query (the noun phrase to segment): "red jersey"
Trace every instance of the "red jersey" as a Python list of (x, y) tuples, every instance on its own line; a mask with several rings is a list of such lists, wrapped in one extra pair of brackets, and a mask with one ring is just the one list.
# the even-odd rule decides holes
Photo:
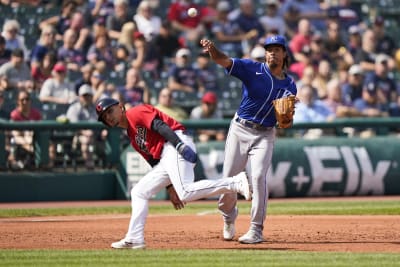
[(131, 141), (131, 145), (147, 160), (152, 159), (160, 159), (162, 150), (165, 143), (166, 139), (157, 132), (151, 129), (151, 124), (155, 118), (159, 118), (170, 127), (173, 131), (180, 130), (185, 130), (184, 126), (172, 118), (152, 106), (147, 104), (143, 104), (131, 108), (125, 113), (128, 121), (128, 126), (127, 133)]
[(30, 112), (26, 118), (17, 108), (13, 110), (10, 115), (10, 119), (14, 121), (34, 121), (41, 120), (41, 114), (37, 109), (33, 108), (31, 108)]

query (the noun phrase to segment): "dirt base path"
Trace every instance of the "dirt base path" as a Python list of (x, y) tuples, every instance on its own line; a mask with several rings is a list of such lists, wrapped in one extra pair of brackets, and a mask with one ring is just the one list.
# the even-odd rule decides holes
[[(264, 232), (267, 242), (255, 245), (245, 245), (237, 243), (237, 237), (246, 232), (250, 219), (248, 215), (240, 215), (236, 223), (237, 233), (236, 241), (223, 241), (221, 237), (222, 220), (220, 216), (216, 214), (210, 215), (149, 215), (146, 227), (146, 244), (148, 249), (171, 249), (175, 248), (196, 249), (256, 249), (306, 251), (338, 251), (361, 252), (393, 252), (400, 253), (400, 216), (268, 216)], [(87, 216), (68, 216), (0, 219), (0, 249), (109, 249), (111, 243), (123, 237), (129, 222), (129, 215), (121, 215)], [(129, 205), (126, 201), (124, 205)]]

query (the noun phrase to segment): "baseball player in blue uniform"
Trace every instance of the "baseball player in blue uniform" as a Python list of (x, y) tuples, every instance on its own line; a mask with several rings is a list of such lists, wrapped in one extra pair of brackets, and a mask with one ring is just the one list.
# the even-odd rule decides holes
[[(276, 120), (272, 100), (297, 94), (297, 89), (294, 80), (285, 73), (288, 66), (288, 51), (285, 38), (281, 36), (270, 36), (264, 41), (266, 63), (262, 63), (247, 59), (231, 58), (221, 51), (209, 39), (202, 39), (200, 43), (205, 52), (209, 53), (212, 60), (224, 68), (226, 73), (237, 78), (242, 81), (242, 97), (240, 106), (231, 122), (225, 146), (225, 157), (223, 171), (223, 177), (229, 177), (239, 173), (246, 169), (248, 164), (248, 176), (252, 186), (253, 193), (251, 213), (251, 222), (248, 232), (238, 238), (239, 243), (253, 244), (263, 242), (263, 230), (266, 217), (268, 196), (267, 183), (267, 172), (270, 167), (274, 145)], [(225, 240), (233, 240), (235, 233), (235, 220), (238, 214), (237, 201), (237, 194), (226, 193), (219, 198), (219, 209), (223, 216), (224, 223), (223, 236)]]

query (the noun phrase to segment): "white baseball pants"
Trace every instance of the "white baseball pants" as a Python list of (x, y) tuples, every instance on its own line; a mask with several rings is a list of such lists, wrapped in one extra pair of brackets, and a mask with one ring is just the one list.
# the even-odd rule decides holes
[[(131, 191), (131, 204), (132, 212), (130, 221), (128, 231), (125, 237), (125, 241), (136, 243), (144, 243), (144, 229), (146, 220), (148, 213), (149, 199), (168, 185), (172, 183), (179, 197), (182, 201), (187, 202), (218, 195), (225, 193), (230, 193), (237, 194), (238, 186), (236, 180), (229, 178), (225, 178), (213, 180), (202, 180), (194, 182), (194, 164), (184, 160), (171, 143), (167, 142), (164, 146), (160, 162), (135, 185)], [(191, 147), (195, 152), (196, 150), (192, 138), (182, 133), (182, 131), (175, 131), (183, 142)]]

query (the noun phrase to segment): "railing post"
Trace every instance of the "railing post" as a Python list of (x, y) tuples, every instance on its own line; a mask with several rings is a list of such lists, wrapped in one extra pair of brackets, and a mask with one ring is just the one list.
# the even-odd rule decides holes
[(38, 167), (47, 166), (49, 162), (49, 154), (50, 134), (50, 130), (42, 130), (38, 129), (34, 131), (34, 143), (35, 163), (36, 167)]
[(0, 131), (0, 169), (5, 169), (7, 164), (6, 154), (7, 154), (5, 145), (6, 143), (6, 135), (4, 131)]
[(106, 163), (112, 166), (117, 164), (120, 160), (120, 140), (121, 130), (116, 128), (110, 128), (106, 130), (108, 131), (107, 140), (105, 145)]

